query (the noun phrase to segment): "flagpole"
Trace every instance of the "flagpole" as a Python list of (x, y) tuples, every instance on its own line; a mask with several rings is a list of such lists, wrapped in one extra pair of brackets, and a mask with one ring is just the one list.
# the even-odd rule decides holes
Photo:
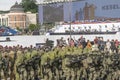
[(71, 26), (72, 28), (71, 23), (71, 9), (72, 5), (71, 4), (71, 0), (69, 0), (69, 20), (70, 32), (70, 40), (72, 37), (72, 31)]

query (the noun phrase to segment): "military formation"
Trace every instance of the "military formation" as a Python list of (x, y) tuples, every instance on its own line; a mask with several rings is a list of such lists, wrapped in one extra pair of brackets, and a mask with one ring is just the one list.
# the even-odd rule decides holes
[[(92, 51), (87, 52), (86, 50), (85, 54), (83, 50), (82, 52), (82, 49), (76, 48), (67, 47), (67, 48), (60, 50), (54, 51), (48, 54), (46, 54), (46, 56), (49, 55), (49, 57), (47, 57), (45, 62), (43, 62), (42, 66), (44, 66), (43, 73), (44, 71), (43, 75), (46, 79), (44, 80), (119, 80), (120, 78), (120, 70), (119, 72), (120, 66), (120, 54), (116, 53), (110, 54), (108, 52)], [(52, 56), (53, 53), (54, 55), (54, 57), (50, 57)]]
[[(99, 50), (98, 47), (96, 44), (92, 45), (92, 47), (89, 41), (88, 43), (90, 44), (84, 48), (80, 46), (73, 46), (71, 42), (71, 45), (66, 45), (66, 43), (62, 42), (58, 42), (59, 44), (55, 47), (53, 49), (53, 44), (51, 44), (52, 41), (47, 40), (46, 44), (43, 46), (38, 48), (32, 46), (28, 47), (23, 47), (19, 45), (18, 46), (8, 47), (9, 46), (4, 47), (0, 46), (0, 80), (44, 80), (120, 80), (120, 56), (119, 52), (113, 51), (109, 51), (105, 49), (103, 52), (100, 48)], [(63, 43), (65, 44), (60, 44)]]
[(31, 80), (35, 80), (33, 79), (32, 78), (36, 78), (35, 76), (38, 74), (36, 73), (40, 63), (40, 56), (42, 55), (37, 53), (41, 53), (39, 50), (31, 46), (32, 47), (26, 47), (22, 48), (24, 47), (17, 45), (19, 46), (7, 47), (9, 46), (4, 47), (0, 46), (0, 53), (1, 51), (0, 56), (0, 80), (3, 80), (1, 79), (6, 80), (28, 80), (30, 79), (30, 75), (31, 73), (28, 72), (32, 71), (33, 77), (32, 76)]
[(120, 54), (116, 53), (114, 53), (108, 54), (110, 53), (106, 51), (106, 52), (95, 51), (84, 49), (84, 50), (78, 47), (71, 47), (67, 46), (62, 48), (55, 47), (57, 48), (52, 49), (49, 51), (47, 51), (42, 48), (37, 49), (32, 47), (26, 48), (22, 48), (22, 50), (20, 46), (16, 47), (7, 49), (9, 48), (6, 48), (1, 50), (0, 61), (0, 80), (4, 79), (5, 80), (9, 80), (7, 79), (14, 80), (119, 80), (120, 78)]

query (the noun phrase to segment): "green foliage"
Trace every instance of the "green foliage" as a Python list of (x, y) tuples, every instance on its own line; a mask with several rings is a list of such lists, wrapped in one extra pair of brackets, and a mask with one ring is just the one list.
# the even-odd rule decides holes
[(38, 27), (34, 24), (30, 24), (29, 26), (29, 30), (32, 31), (33, 31)]
[(22, 0), (21, 4), (22, 4), (23, 7), (25, 12), (29, 12), (29, 11), (33, 13), (37, 13), (38, 7), (36, 3), (36, 0)]
[(16, 29), (21, 32), (22, 32), (22, 28), (21, 30), (18, 26)]
[(48, 30), (54, 27), (56, 25), (53, 23), (44, 23), (43, 25), (46, 31), (47, 30)]
[(0, 14), (9, 13), (9, 11), (0, 11)]

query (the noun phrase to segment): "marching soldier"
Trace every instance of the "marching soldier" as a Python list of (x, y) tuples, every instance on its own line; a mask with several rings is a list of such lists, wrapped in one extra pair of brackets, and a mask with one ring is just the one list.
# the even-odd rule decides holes
[(7, 79), (9, 75), (9, 60), (8, 53), (6, 52), (2, 53), (4, 54), (2, 61), (3, 63), (3, 67), (4, 79), (7, 80)]
[(15, 80), (15, 63), (17, 55), (17, 52), (12, 50), (9, 52), (10, 64), (10, 80)]

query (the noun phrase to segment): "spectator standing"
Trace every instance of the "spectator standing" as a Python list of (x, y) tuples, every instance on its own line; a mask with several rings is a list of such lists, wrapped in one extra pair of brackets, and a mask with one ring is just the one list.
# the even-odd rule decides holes
[(63, 48), (61, 47), (65, 46), (62, 44), (64, 44), (64, 40), (62, 36), (61, 38), (58, 43), (59, 43), (59, 47)]
[(73, 39), (71, 38), (70, 42), (70, 46), (73, 47), (75, 46), (75, 43)]
[(86, 48), (91, 49), (92, 47), (92, 45), (90, 41), (88, 40), (87, 39), (87, 44)]
[(98, 37), (95, 37), (94, 42), (94, 44), (98, 44)]
[(113, 53), (116, 49), (115, 42), (113, 39), (111, 42), (111, 49)]
[(115, 43), (115, 50), (117, 54), (118, 52), (118, 50), (119, 42), (116, 38)]
[(110, 52), (111, 44), (109, 40), (109, 38), (106, 43), (106, 49), (109, 53)]
[(100, 51), (104, 51), (105, 46), (105, 42), (104, 41), (102, 37), (100, 40), (100, 49), (99, 47)]
[(83, 50), (86, 46), (86, 44), (85, 37), (84, 39), (82, 35), (81, 38), (79, 40), (83, 47)]

